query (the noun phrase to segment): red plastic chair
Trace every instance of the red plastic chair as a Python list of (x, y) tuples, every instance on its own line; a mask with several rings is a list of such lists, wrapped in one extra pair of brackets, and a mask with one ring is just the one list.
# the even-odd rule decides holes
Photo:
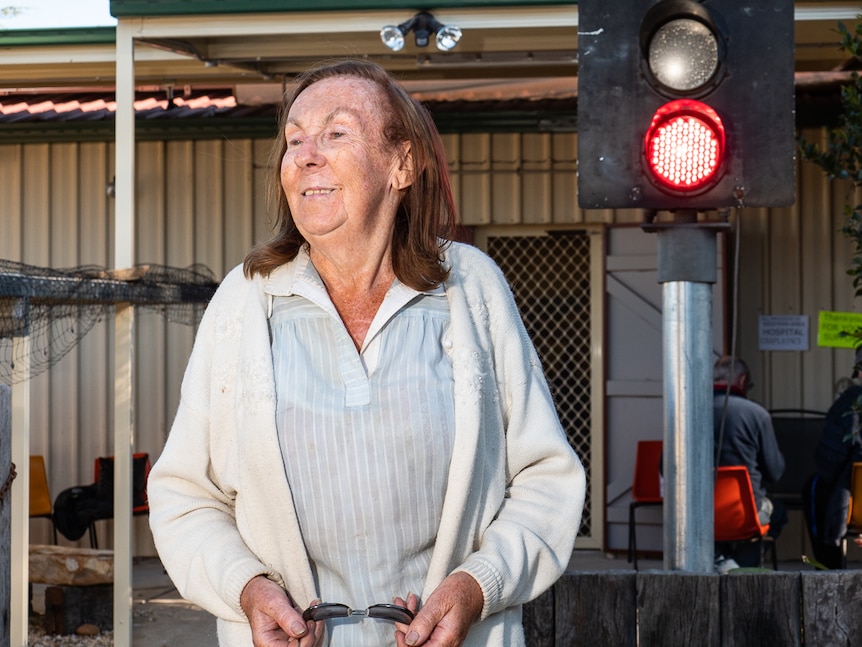
[[(762, 525), (759, 521), (758, 511), (748, 470), (745, 466), (723, 466), (716, 469), (714, 488), (714, 542), (761, 541), (770, 529), (770, 524)], [(777, 557), (773, 541), (771, 548), (773, 567), (777, 571)]]
[[(133, 502), (132, 514), (135, 516), (148, 514), (149, 512), (146, 488), (151, 466), (149, 454), (144, 452), (133, 453)], [(94, 462), (94, 481), (97, 486), (97, 493), (100, 498), (113, 501), (114, 479), (114, 456), (97, 457)], [(113, 514), (92, 521), (89, 528), (89, 533), (91, 548), (98, 548), (98, 544), (95, 526), (95, 521), (112, 518)]]
[(633, 568), (637, 570), (636, 518), (635, 511), (638, 507), (662, 505), (663, 501), (660, 478), (660, 466), (662, 451), (662, 441), (657, 440), (639, 441), (637, 445), (632, 489), (631, 493), (632, 499), (629, 510), (629, 546), (628, 561), (633, 563)]

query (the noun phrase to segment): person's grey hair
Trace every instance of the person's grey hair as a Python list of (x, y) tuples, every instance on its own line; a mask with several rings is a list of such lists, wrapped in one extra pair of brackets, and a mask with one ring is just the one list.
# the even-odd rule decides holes
[(750, 375), (749, 369), (745, 361), (739, 358), (730, 356), (723, 356), (716, 361), (713, 371), (713, 378), (714, 382), (718, 382), (733, 383), (739, 376), (746, 375)]

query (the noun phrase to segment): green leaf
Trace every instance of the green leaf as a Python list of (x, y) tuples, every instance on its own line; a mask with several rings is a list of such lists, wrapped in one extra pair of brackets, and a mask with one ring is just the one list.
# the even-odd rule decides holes
[(814, 559), (807, 556), (803, 554), (802, 559), (803, 563), (814, 566), (818, 570), (830, 570), (829, 568)]
[[(849, 83), (841, 87), (840, 94), (841, 111), (839, 117), (838, 126), (827, 131), (825, 145), (807, 141), (802, 137), (797, 138), (797, 146), (802, 158), (820, 166), (830, 180), (848, 181), (857, 189), (862, 188), (862, 77), (856, 72), (852, 72)], [(855, 251), (847, 274), (853, 278), (852, 285), (856, 289), (855, 296), (862, 296), (862, 205), (851, 206), (848, 202), (844, 207), (845, 224), (838, 229), (854, 246)], [(857, 23), (851, 32), (843, 22), (838, 21), (836, 29), (842, 50), (855, 59), (862, 62), (862, 14), (858, 14)]]

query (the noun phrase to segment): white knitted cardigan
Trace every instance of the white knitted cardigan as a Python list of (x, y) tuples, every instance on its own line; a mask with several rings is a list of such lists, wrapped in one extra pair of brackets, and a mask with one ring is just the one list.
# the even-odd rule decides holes
[[(452, 243), (445, 252), (451, 275), (444, 285), (450, 308), (455, 404), (455, 440), (446, 497), (423, 596), (424, 600), (449, 573), (465, 570), (477, 580), (485, 596), (484, 610), (464, 644), (470, 647), (522, 646), (521, 605), (548, 589), (566, 568), (580, 522), (585, 494), (584, 470), (564, 436), (538, 359), (502, 273), (488, 257), (474, 247)], [(181, 400), (167, 443), (149, 478), (150, 523), (159, 555), (182, 596), (217, 615), (220, 646), (250, 647), (252, 638), (238, 598), (249, 579), (262, 573), (284, 586), (300, 608), (318, 596), (294, 511), (276, 434), (274, 380), (266, 315), (267, 301), (296, 265), (291, 262), (265, 279), (246, 280), (239, 266), (228, 274), (208, 307), (198, 333), (183, 382)]]

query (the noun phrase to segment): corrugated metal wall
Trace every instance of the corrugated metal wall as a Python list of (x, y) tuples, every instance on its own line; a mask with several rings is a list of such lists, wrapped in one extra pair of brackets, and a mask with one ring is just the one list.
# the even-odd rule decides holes
[[(756, 398), (769, 407), (825, 408), (831, 402), (832, 382), (849, 369), (853, 352), (815, 348), (818, 310), (853, 310), (856, 304), (846, 272), (852, 249), (839, 233), (846, 189), (827, 182), (817, 167), (800, 165), (797, 205), (789, 209), (747, 209), (741, 214), (738, 350), (753, 365)], [(203, 141), (142, 142), (138, 144), (136, 260), (182, 267), (203, 262), (219, 277), (241, 260), (250, 244), (269, 235), (264, 185), (269, 140), (219, 140)], [(113, 201), (105, 191), (113, 175), (113, 144), (108, 143), (0, 145), (0, 177), (4, 178), (0, 210), (0, 258), (49, 267), (113, 264)], [(463, 224), (470, 226), (613, 224), (639, 222), (638, 211), (581, 211), (576, 203), (576, 135), (572, 133), (444, 135)], [(112, 385), (111, 322), (102, 322), (54, 369), (31, 380), (32, 452), (46, 455), (53, 496), (66, 487), (92, 482), (93, 458), (111, 453)], [(157, 457), (170, 425), (194, 331), (143, 312), (137, 319), (135, 447)], [(757, 345), (757, 317), (761, 314), (802, 314), (810, 316), (812, 346), (808, 352), (761, 353)], [(144, 518), (136, 519), (136, 555), (154, 554)], [(47, 530), (36, 520), (31, 528), (34, 541), (48, 541)], [(110, 545), (109, 523), (100, 522), (100, 543)], [(728, 298), (732, 298), (734, 281), (727, 279)]]
[[(798, 165), (797, 180), (797, 199), (794, 206), (782, 209), (749, 209), (743, 211), (740, 228), (738, 349), (740, 355), (749, 359), (756, 383), (753, 396), (770, 408), (791, 408), (826, 409), (832, 403), (834, 382), (840, 377), (848, 375), (853, 363), (852, 350), (816, 347), (818, 313), (823, 310), (858, 311), (860, 306), (846, 270), (851, 266), (852, 246), (839, 231), (844, 222), (843, 207), (846, 202), (857, 203), (847, 182), (828, 182), (821, 168), (806, 162)], [(776, 352), (762, 353), (758, 351), (758, 316), (763, 314), (786, 315), (808, 315), (811, 344), (808, 352)], [(823, 141), (820, 131), (812, 130), (801, 133), (809, 141)], [(727, 247), (732, 249), (736, 241), (729, 239)]]

